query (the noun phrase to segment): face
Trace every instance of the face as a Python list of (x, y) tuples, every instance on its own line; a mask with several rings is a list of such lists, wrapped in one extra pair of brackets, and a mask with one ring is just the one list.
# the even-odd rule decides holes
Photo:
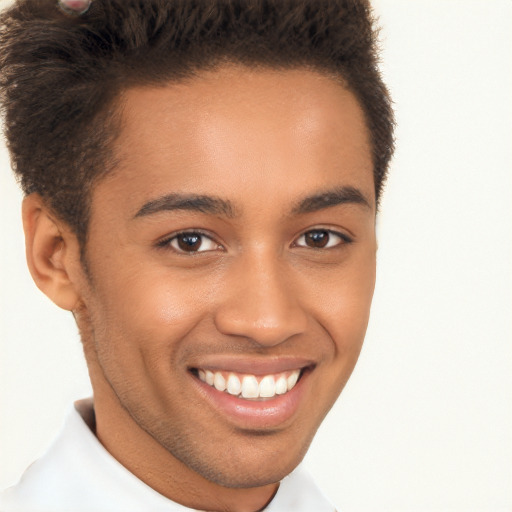
[(119, 168), (94, 188), (87, 251), (89, 278), (80, 291), (83, 306), (79, 316), (97, 403), (109, 394), (116, 399), (101, 411), (103, 420), (123, 409), (136, 429), (148, 435), (171, 456), (204, 478), (228, 487), (253, 487), (280, 480), (301, 461), (320, 423), (338, 396), (354, 368), (366, 330), (375, 277), (375, 204), (370, 147), (362, 111), (353, 95), (333, 80), (310, 71), (253, 71), (233, 66), (210, 72), (187, 83), (128, 90), (123, 97), (123, 127), (115, 149)]

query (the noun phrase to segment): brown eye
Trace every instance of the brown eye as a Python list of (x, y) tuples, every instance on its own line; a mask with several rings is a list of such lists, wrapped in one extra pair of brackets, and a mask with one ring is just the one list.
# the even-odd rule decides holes
[(318, 229), (316, 230), (311, 230), (300, 236), (297, 240), (296, 245), (302, 247), (307, 247), (317, 249), (329, 248), (352, 242), (349, 238), (340, 233), (336, 233), (332, 231), (323, 229)]
[(175, 236), (168, 242), (170, 246), (178, 252), (187, 253), (192, 253), (210, 251), (217, 249), (219, 246), (209, 237), (201, 233), (191, 232), (184, 232)]
[(176, 237), (177, 243), (179, 248), (184, 251), (195, 251), (199, 249), (202, 243), (201, 236), (196, 234), (183, 234)]
[(305, 241), (308, 246), (316, 248), (323, 248), (328, 244), (329, 240), (329, 233), (326, 231), (312, 231), (305, 234)]

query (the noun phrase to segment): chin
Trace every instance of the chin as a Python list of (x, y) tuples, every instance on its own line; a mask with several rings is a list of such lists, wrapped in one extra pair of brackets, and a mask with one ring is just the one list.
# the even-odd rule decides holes
[[(181, 457), (181, 461), (204, 478), (218, 485), (228, 488), (252, 488), (265, 486), (279, 482), (296, 468), (303, 459), (312, 439), (303, 444), (301, 449), (297, 452), (297, 445), (292, 449), (282, 447), (277, 450), (271, 448), (272, 443), (262, 449), (253, 448), (238, 450), (231, 448), (227, 454), (222, 450), (214, 460), (197, 459), (190, 454), (189, 459)], [(265, 443), (266, 436), (257, 437), (257, 445), (261, 446), (261, 442)]]
[(254, 471), (251, 467), (242, 466), (238, 468), (233, 468), (227, 471), (224, 468), (221, 472), (215, 468), (211, 468), (201, 476), (216, 484), (228, 488), (238, 489), (245, 488), (244, 489), (261, 487), (277, 483), (279, 482), (294, 470), (301, 461), (299, 461), (286, 467), (277, 468), (268, 466), (263, 468), (259, 466), (258, 471)]

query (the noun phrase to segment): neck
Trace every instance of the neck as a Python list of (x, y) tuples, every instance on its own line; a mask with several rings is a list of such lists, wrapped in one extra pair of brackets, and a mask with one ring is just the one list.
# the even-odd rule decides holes
[(104, 382), (100, 383), (93, 381), (96, 436), (113, 457), (138, 478), (159, 493), (175, 502), (190, 508), (209, 511), (250, 512), (261, 510), (270, 502), (278, 488), (279, 483), (253, 488), (226, 488), (208, 480), (181, 462), (141, 428), (121, 405), (108, 383)]

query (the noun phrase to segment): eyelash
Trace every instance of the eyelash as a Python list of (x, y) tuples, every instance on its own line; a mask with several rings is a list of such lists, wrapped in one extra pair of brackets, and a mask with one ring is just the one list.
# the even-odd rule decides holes
[[(182, 231), (174, 234), (158, 242), (157, 246), (161, 248), (169, 248), (179, 254), (191, 256), (205, 252), (211, 252), (222, 247), (221, 244), (217, 243), (210, 235), (199, 230), (192, 230), (188, 231)], [(350, 237), (345, 234), (329, 229), (316, 228), (318, 229), (310, 229), (299, 236), (295, 241), (293, 246), (318, 250), (334, 249), (343, 245), (352, 243), (353, 241)], [(178, 237), (185, 235), (191, 237), (195, 236), (201, 238), (202, 241), (200, 247), (204, 244), (204, 239), (208, 239), (216, 248), (211, 249), (192, 251), (187, 251), (173, 245), (174, 241), (178, 244)], [(314, 233), (326, 233), (330, 236), (326, 246), (320, 247), (313, 247), (305, 245), (298, 244), (298, 240), (305, 239), (307, 235)], [(331, 241), (330, 238), (334, 236), (341, 239), (333, 245), (328, 245)]]
[[(157, 245), (160, 248), (169, 248), (178, 254), (188, 255), (192, 255), (201, 253), (206, 252), (210, 252), (216, 249), (211, 249), (204, 251), (188, 251), (182, 250), (178, 247), (173, 246), (173, 242), (177, 241), (179, 237), (184, 235), (195, 236), (200, 237), (204, 242), (204, 239), (207, 239), (218, 248), (222, 246), (215, 241), (210, 235), (199, 230), (188, 230), (172, 234), (172, 235), (158, 242)], [(204, 243), (202, 241), (201, 245)]]
[[(312, 229), (305, 232), (296, 239), (297, 240), (294, 244), (295, 246), (313, 249), (317, 250), (328, 249), (334, 249), (338, 247), (343, 245), (352, 243), (353, 241), (350, 237), (345, 234), (330, 229), (324, 228), (318, 228), (316, 229)], [(307, 235), (314, 233), (327, 233), (329, 236), (328, 244), (332, 241), (329, 239), (334, 236), (340, 239), (340, 241), (334, 245), (328, 245), (321, 247), (312, 247), (305, 245), (298, 245), (297, 241), (304, 238), (305, 239)]]

